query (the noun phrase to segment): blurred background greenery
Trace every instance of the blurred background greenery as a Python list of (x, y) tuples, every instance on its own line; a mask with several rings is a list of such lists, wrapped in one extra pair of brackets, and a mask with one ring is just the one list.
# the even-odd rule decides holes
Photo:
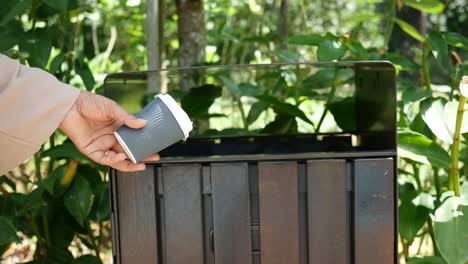
[[(45, 69), (64, 82), (101, 94), (103, 81), (108, 73), (123, 71), (139, 71), (157, 67), (183, 67), (201, 65), (344, 60), (390, 60), (396, 65), (398, 74), (399, 178), (399, 263), (437, 263), (462, 264), (468, 262), (468, 185), (466, 177), (468, 170), (467, 122), (462, 122), (465, 100), (458, 90), (461, 75), (468, 73), (465, 63), (468, 57), (468, 4), (466, 0), (341, 0), (335, 1), (273, 0), (119, 0), (3, 0), (0, 9), (0, 51), (28, 65)], [(57, 131), (33, 158), (6, 175), (0, 176), (0, 254), (2, 263), (111, 263), (111, 254), (108, 190), (106, 169), (83, 157), (61, 132)], [(147, 21), (147, 3), (157, 3), (160, 7), (153, 25)], [(148, 62), (148, 46), (159, 47), (150, 57), (155, 58)], [(286, 93), (278, 97), (295, 103)], [(299, 112), (290, 116), (294, 120), (301, 116)], [(213, 98), (207, 106), (216, 108)], [(148, 44), (148, 35), (154, 36), (153, 42)]]

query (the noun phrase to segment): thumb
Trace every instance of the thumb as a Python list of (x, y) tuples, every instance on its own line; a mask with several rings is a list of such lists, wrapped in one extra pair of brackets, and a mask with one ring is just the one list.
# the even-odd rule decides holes
[(112, 108), (112, 113), (114, 120), (120, 121), (122, 123), (131, 128), (137, 129), (145, 127), (147, 125), (147, 121), (143, 119), (140, 119), (122, 109), (122, 108), (115, 103)]

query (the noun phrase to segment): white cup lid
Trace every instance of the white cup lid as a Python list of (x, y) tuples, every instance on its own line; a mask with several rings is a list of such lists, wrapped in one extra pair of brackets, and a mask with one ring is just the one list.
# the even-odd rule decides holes
[(159, 94), (154, 97), (160, 98), (169, 109), (178, 123), (183, 132), (184, 136), (184, 140), (185, 140), (189, 137), (189, 133), (191, 132), (193, 128), (193, 124), (187, 114), (177, 103), (169, 94)]

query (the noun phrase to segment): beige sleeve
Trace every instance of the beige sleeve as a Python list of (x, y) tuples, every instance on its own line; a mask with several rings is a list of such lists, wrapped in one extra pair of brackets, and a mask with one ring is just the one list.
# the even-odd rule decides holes
[(79, 90), (69, 85), (60, 82), (52, 75), (42, 70), (35, 68), (30, 68), (22, 65), (17, 61), (0, 54), (0, 176), (6, 173), (16, 167), (40, 149), (40, 147), (57, 128), (67, 112), (73, 105), (79, 94)]

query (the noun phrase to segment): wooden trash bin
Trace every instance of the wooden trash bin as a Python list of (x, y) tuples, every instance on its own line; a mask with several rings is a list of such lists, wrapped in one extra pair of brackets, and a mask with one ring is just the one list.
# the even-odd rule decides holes
[[(397, 264), (397, 228), (395, 80), (395, 71), (388, 62), (351, 62), (330, 64), (326, 67), (350, 67), (354, 70), (356, 129), (350, 133), (346, 132), (318, 134), (308, 133), (277, 135), (205, 136), (198, 136), (170, 147), (161, 153), (161, 161), (149, 164), (144, 172), (126, 173), (110, 170), (114, 263), (217, 264), (243, 263), (290, 264), (322, 263)], [(110, 75), (106, 81), (106, 89), (111, 90), (131, 84), (133, 80), (149, 80), (147, 72)], [(260, 67), (281, 67), (276, 64)]]

